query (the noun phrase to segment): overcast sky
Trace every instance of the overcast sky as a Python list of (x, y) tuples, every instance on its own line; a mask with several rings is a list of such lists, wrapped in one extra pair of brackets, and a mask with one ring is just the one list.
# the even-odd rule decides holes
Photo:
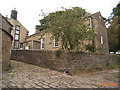
[(35, 31), (35, 25), (39, 25), (39, 19), (43, 18), (42, 17), (38, 15), (41, 14), (41, 10), (42, 10), (46, 13), (52, 12), (58, 10), (60, 10), (61, 7), (69, 8), (70, 7), (76, 7), (76, 6), (84, 8), (87, 11), (93, 14), (94, 13), (100, 11), (103, 17), (109, 18), (108, 17), (112, 11), (113, 7), (115, 7), (120, 0), (1, 0), (0, 3), (0, 13), (4, 16), (8, 15), (9, 18), (10, 16), (12, 8), (13, 10), (15, 7), (18, 12), (18, 19), (23, 25), (23, 26), (29, 30), (30, 34), (33, 34)]

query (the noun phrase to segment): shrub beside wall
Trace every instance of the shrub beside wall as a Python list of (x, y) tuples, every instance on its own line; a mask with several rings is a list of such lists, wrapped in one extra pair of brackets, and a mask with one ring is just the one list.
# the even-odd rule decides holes
[(118, 64), (118, 60), (120, 60), (120, 56), (116, 55), (106, 54), (100, 54), (90, 53), (74, 52), (65, 52), (63, 51), (59, 52), (59, 57), (57, 54), (56, 56), (56, 51), (47, 51), (31, 50), (12, 50), (11, 59), (12, 60), (20, 61), (23, 62), (35, 65), (42, 67), (47, 68), (54, 70), (68, 72), (70, 72), (78, 70), (85, 70), (97, 68), (97, 69), (106, 67), (108, 65), (114, 65)]

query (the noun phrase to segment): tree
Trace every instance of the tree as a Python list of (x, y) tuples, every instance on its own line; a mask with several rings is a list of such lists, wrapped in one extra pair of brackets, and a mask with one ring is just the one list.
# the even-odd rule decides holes
[(109, 43), (110, 51), (115, 52), (119, 50), (120, 50), (120, 2), (115, 6), (117, 7), (113, 8), (112, 17), (111, 15), (112, 19), (111, 17), (109, 21), (110, 25), (108, 28), (108, 39)]
[(113, 13), (112, 11), (113, 16), (120, 16), (120, 2), (115, 6), (117, 7), (113, 8)]
[(45, 19), (40, 20), (41, 25), (47, 28), (49, 28), (48, 32), (52, 34), (52, 38), (54, 38), (58, 41), (60, 41), (61, 45), (61, 49), (64, 50), (80, 50), (80, 47), (83, 46), (83, 41), (85, 40), (92, 39), (94, 35), (93, 31), (88, 29), (90, 28), (85, 23), (85, 17), (90, 14), (88, 13), (83, 9), (78, 7), (74, 7), (70, 9), (63, 8), (63, 11), (58, 11), (51, 13), (49, 13), (49, 15), (45, 17), (43, 18)]
[(108, 28), (108, 39), (109, 43), (110, 51), (114, 52), (120, 50), (119, 45), (120, 47), (120, 26), (118, 26), (118, 19), (120, 22), (120, 17), (117, 17), (113, 19), (110, 26)]

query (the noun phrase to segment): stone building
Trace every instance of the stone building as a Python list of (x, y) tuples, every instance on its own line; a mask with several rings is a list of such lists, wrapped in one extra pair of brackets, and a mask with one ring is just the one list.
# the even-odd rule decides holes
[(98, 12), (96, 13), (91, 15), (87, 17), (88, 21), (89, 21), (90, 27), (95, 33), (96, 34), (95, 38), (94, 38), (92, 43), (93, 43), (98, 50), (97, 51), (97, 52), (104, 53), (109, 53), (108, 40), (107, 30), (103, 19), (100, 12)]
[(29, 32), (17, 19), (17, 13), (18, 13), (15, 9), (11, 11), (11, 17), (6, 19), (13, 25), (13, 28), (11, 34), (13, 36), (13, 40), (12, 45), (13, 49), (18, 49), (23, 48), (23, 41), (24, 43), (27, 36), (28, 36)]
[(10, 64), (10, 59), (11, 51), (11, 47), (13, 36), (12, 38), (11, 32), (13, 25), (10, 25), (12, 24), (8, 21), (7, 20), (7, 19), (0, 14), (0, 70), (2, 67), (2, 71), (4, 71), (8, 69)]
[[(100, 12), (96, 12), (98, 13), (95, 13), (87, 17), (85, 17), (87, 24), (89, 24), (89, 27), (92, 28), (90, 29), (94, 31), (96, 35), (92, 41), (85, 41), (84, 43), (88, 44), (86, 43), (94, 44), (97, 49), (97, 52), (102, 53), (108, 53), (109, 51), (108, 44), (108, 40), (106, 27)], [(27, 36), (25, 44), (24, 42), (24, 47), (28, 46), (27, 47), (27, 49), (34, 49), (49, 50), (54, 50), (59, 49), (60, 45), (60, 44), (61, 43), (54, 40), (49, 39), (51, 38), (51, 35), (47, 33), (44, 35), (43, 35), (45, 32), (45, 30), (41, 31), (40, 32), (36, 26), (36, 33), (32, 35), (28, 36)], [(37, 40), (37, 44), (36, 42)], [(37, 48), (34, 48), (35, 47)]]
[[(54, 43), (56, 42), (53, 40), (51, 40), (51, 34), (47, 33), (44, 32), (47, 30), (43, 31), (42, 31), (29, 36), (26, 38), (26, 43), (25, 41), (24, 45), (26, 49), (26, 45), (28, 49), (34, 49), (47, 50), (55, 50), (59, 49), (60, 45), (60, 44), (56, 44), (59, 42)], [(59, 45), (59, 47), (57, 46)]]

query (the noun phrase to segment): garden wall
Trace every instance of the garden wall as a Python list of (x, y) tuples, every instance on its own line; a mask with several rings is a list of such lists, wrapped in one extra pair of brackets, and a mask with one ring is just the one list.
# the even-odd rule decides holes
[(54, 70), (60, 71), (69, 72), (77, 70), (86, 70), (96, 68), (94, 69), (98, 68), (97, 69), (106, 67), (106, 65), (111, 65), (118, 64), (118, 63), (120, 60), (120, 56), (116, 55), (108, 54), (98, 54), (92, 53), (76, 52), (68, 52), (60, 51), (62, 52), (54, 51), (48, 51), (32, 50), (12, 50), (11, 59), (12, 60), (20, 61), (23, 62), (35, 65), (42, 67), (47, 68)]

